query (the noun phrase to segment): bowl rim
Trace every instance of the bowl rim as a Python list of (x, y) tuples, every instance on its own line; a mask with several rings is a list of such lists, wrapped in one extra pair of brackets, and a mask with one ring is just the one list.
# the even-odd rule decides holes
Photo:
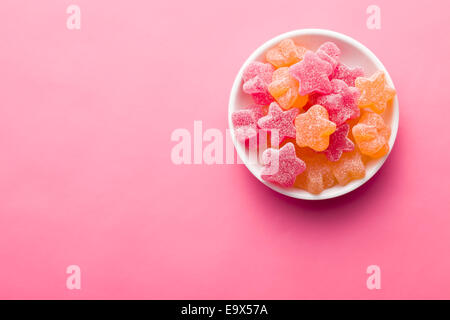
[(391, 122), (391, 135), (389, 141), (390, 148), (388, 154), (381, 158), (377, 162), (368, 174), (364, 178), (352, 181), (344, 186), (338, 186), (337, 192), (329, 195), (325, 190), (321, 193), (316, 195), (302, 189), (295, 188), (285, 189), (262, 179), (258, 171), (248, 165), (248, 160), (245, 154), (245, 150), (237, 140), (234, 131), (234, 127), (232, 123), (232, 113), (235, 111), (236, 99), (241, 86), (243, 70), (247, 67), (247, 65), (269, 49), (273, 47), (282, 40), (288, 38), (294, 38), (300, 36), (324, 36), (337, 39), (359, 49), (365, 55), (375, 64), (378, 69), (384, 71), (387, 83), (395, 89), (394, 84), (388, 72), (382, 63), (372, 51), (358, 41), (347, 35), (334, 31), (323, 29), (298, 29), (281, 34), (270, 39), (260, 46), (248, 57), (239, 70), (236, 76), (230, 93), (228, 111), (228, 122), (231, 138), (238, 155), (249, 171), (261, 182), (273, 190), (287, 196), (298, 199), (307, 200), (322, 200), (335, 198), (344, 195), (353, 191), (361, 186), (373, 177), (380, 169), (392, 151), (398, 130), (399, 122), (399, 108), (398, 95), (395, 96), (392, 103), (393, 112)]

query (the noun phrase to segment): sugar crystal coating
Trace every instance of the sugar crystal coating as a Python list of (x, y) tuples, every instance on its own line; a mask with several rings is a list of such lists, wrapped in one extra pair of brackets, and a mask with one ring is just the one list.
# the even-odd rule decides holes
[(317, 53), (320, 53), (320, 55), (326, 55), (336, 61), (339, 59), (341, 52), (341, 51), (337, 45), (333, 42), (329, 41), (324, 43), (317, 49)]
[(327, 110), (331, 121), (333, 121), (338, 126), (346, 122), (347, 120), (357, 118), (360, 114), (360, 110), (357, 105), (358, 99), (360, 94), (358, 89), (352, 87), (348, 87), (346, 83), (341, 80), (335, 79), (331, 81), (332, 88), (332, 92), (326, 95), (316, 96), (315, 103), (324, 106)]
[(340, 185), (347, 185), (350, 181), (360, 179), (365, 176), (365, 167), (361, 157), (361, 155), (357, 149), (353, 150), (355, 151), (344, 153), (339, 160), (339, 161), (331, 163), (333, 173), (335, 177)]
[(336, 184), (336, 180), (333, 174), (330, 163), (323, 154), (317, 153), (308, 148), (299, 148), (297, 155), (306, 163), (306, 169), (304, 172), (297, 176), (294, 186), (305, 190), (313, 194), (320, 194), (324, 190), (332, 187)]
[(383, 71), (377, 71), (369, 78), (360, 77), (356, 79), (355, 86), (360, 90), (361, 94), (358, 101), (359, 108), (368, 108), (377, 113), (383, 113), (386, 109), (388, 102), (394, 98), (396, 91), (387, 84), (385, 74)]
[(277, 46), (269, 50), (266, 55), (266, 60), (277, 68), (283, 67), (287, 67), (298, 62), (302, 60), (305, 53), (306, 53), (306, 48), (296, 45), (292, 39), (285, 39), (280, 42)]
[(272, 82), (268, 85), (268, 90), (278, 103), (283, 109), (287, 110), (294, 107), (298, 108), (302, 108), (306, 104), (308, 100), (308, 96), (302, 96), (298, 94), (299, 89), (299, 85), (298, 81), (291, 76), (289, 72), (289, 68), (285, 67), (281, 67), (274, 72), (272, 76)]
[(335, 69), (339, 62), (339, 59), (341, 52), (337, 45), (335, 43), (331, 42), (326, 42), (320, 46), (316, 52), (318, 56), (319, 57), (325, 61), (329, 63), (333, 70)]
[(328, 148), (324, 152), (328, 160), (333, 162), (338, 161), (344, 152), (349, 152), (354, 150), (354, 144), (348, 137), (348, 135), (350, 128), (349, 124), (345, 123), (338, 127), (337, 127), (336, 131), (330, 136), (330, 142)]
[(295, 138), (296, 134), (296, 129), (294, 125), (294, 121), (299, 111), (295, 108), (285, 111), (283, 111), (275, 101), (269, 107), (269, 111), (267, 115), (263, 117), (258, 120), (258, 126), (261, 128), (273, 133), (274, 130), (278, 135), (280, 143), (286, 138)]
[(357, 67), (351, 68), (345, 65), (346, 64), (339, 63), (335, 69), (331, 76), (331, 79), (338, 79), (343, 81), (350, 87), (355, 87), (355, 82), (356, 78), (360, 77), (364, 77), (364, 72), (362, 68), (361, 67)]
[(323, 151), (329, 147), (329, 137), (336, 129), (336, 124), (330, 121), (329, 122), (328, 112), (323, 106), (315, 105), (308, 109), (308, 111), (297, 116), (295, 120), (295, 125), (297, 130), (296, 139), (297, 145), (300, 147), (309, 147), (316, 151)]
[(257, 77), (261, 78), (265, 83), (270, 83), (272, 76), (273, 71), (275, 70), (273, 66), (267, 63), (259, 62), (260, 61), (256, 61), (250, 63), (243, 72), (243, 73), (242, 77), (244, 82), (246, 82), (251, 79)]
[(262, 158), (263, 170), (261, 174), (261, 178), (266, 181), (278, 184), (283, 187), (290, 187), (294, 184), (296, 177), (306, 169), (306, 165), (301, 159), (297, 158), (294, 145), (292, 143), (288, 143), (280, 149), (276, 149), (270, 148), (264, 151)]
[(303, 60), (291, 66), (289, 70), (292, 76), (299, 81), (299, 95), (306, 95), (315, 92), (326, 94), (332, 90), (329, 78), (333, 70), (331, 64), (323, 60), (314, 52), (308, 51), (305, 55)]
[(373, 158), (378, 158), (386, 155), (389, 151), (389, 146), (390, 128), (385, 123), (382, 117), (378, 114), (369, 111), (363, 113), (357, 125), (354, 126), (352, 130), (353, 136), (362, 154), (367, 155)]
[(263, 110), (260, 106), (252, 105), (247, 108), (242, 110), (236, 111), (232, 114), (232, 121), (235, 131), (236, 138), (239, 142), (243, 143), (256, 137), (258, 132), (257, 122), (264, 114)]
[(270, 94), (267, 88), (271, 81), (274, 68), (271, 64), (267, 63), (257, 62), (251, 62), (246, 68), (243, 73), (242, 77), (244, 82), (243, 87), (243, 91), (248, 94), (252, 95), (254, 102), (259, 105), (266, 105), (273, 101), (273, 98)]

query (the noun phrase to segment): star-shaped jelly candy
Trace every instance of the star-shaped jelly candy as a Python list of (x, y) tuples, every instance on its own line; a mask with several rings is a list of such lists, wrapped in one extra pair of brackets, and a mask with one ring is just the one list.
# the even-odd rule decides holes
[(297, 108), (295, 108), (285, 111), (283, 111), (277, 103), (273, 102), (269, 107), (268, 114), (258, 120), (258, 126), (262, 129), (269, 131), (273, 135), (278, 133), (278, 138), (280, 143), (286, 138), (296, 138), (296, 129), (294, 125), (294, 121), (299, 111)]
[(324, 154), (315, 152), (309, 148), (299, 148), (296, 155), (306, 163), (306, 169), (304, 172), (297, 176), (294, 186), (306, 190), (311, 193), (316, 194), (320, 194), (323, 190), (330, 188), (336, 184), (336, 180), (333, 174), (330, 163)]
[(339, 63), (331, 76), (331, 79), (338, 79), (343, 81), (350, 87), (354, 87), (356, 78), (365, 76), (364, 75), (364, 71), (361, 67), (357, 67), (351, 68), (344, 64), (340, 63)]
[(282, 67), (274, 71), (272, 78), (272, 82), (269, 84), (268, 89), (270, 93), (275, 99), (282, 108), (286, 110), (293, 108), (302, 108), (308, 101), (308, 96), (300, 96), (298, 93), (299, 89), (299, 85), (298, 81), (291, 76), (289, 72), (289, 68), (285, 67)]
[(373, 112), (368, 111), (363, 113), (357, 125), (353, 127), (352, 131), (355, 141), (358, 146), (361, 153), (369, 156), (373, 158), (378, 158), (386, 155), (389, 151), (390, 128), (385, 123), (383, 119), (380, 115)]
[(331, 163), (333, 173), (336, 179), (340, 185), (347, 185), (350, 181), (360, 179), (365, 176), (365, 167), (361, 155), (357, 149), (356, 149), (351, 152), (344, 153), (340, 159), (336, 162)]
[(345, 123), (338, 127), (337, 127), (336, 131), (330, 136), (330, 140), (328, 148), (324, 152), (328, 160), (335, 162), (339, 160), (344, 152), (349, 152), (354, 150), (354, 144), (348, 137), (348, 135), (350, 128), (349, 124)]
[(268, 86), (272, 80), (272, 75), (274, 71), (274, 67), (270, 64), (256, 61), (250, 63), (245, 69), (242, 76), (244, 84), (243, 85), (243, 91), (246, 93), (251, 95), (255, 103), (259, 105), (267, 105), (274, 100), (270, 94), (268, 90)]
[(244, 143), (248, 140), (256, 138), (258, 131), (257, 122), (264, 114), (262, 107), (255, 105), (247, 107), (249, 108), (237, 111), (232, 114), (232, 123), (235, 130), (235, 134), (236, 138), (239, 142)]
[(329, 145), (329, 137), (336, 129), (336, 123), (329, 121), (328, 112), (322, 105), (314, 105), (306, 112), (297, 116), (295, 120), (295, 125), (297, 130), (296, 139), (297, 145), (300, 147), (309, 147), (316, 151), (320, 152), (326, 150)]
[(328, 62), (331, 66), (333, 70), (335, 69), (339, 62), (339, 59), (341, 52), (337, 45), (335, 43), (331, 42), (326, 42), (320, 46), (316, 52), (319, 58), (323, 59), (323, 60)]
[(386, 80), (385, 73), (382, 71), (378, 71), (369, 78), (360, 77), (356, 79), (355, 86), (360, 90), (361, 94), (358, 101), (359, 108), (368, 108), (375, 112), (380, 114), (384, 112), (387, 106), (387, 103), (395, 97), (396, 91), (392, 88), (387, 85)]
[(346, 83), (341, 80), (335, 79), (331, 81), (332, 91), (330, 94), (318, 96), (314, 102), (323, 106), (327, 109), (331, 122), (332, 120), (338, 126), (346, 122), (347, 120), (359, 117), (360, 111), (357, 104), (360, 93), (359, 90), (353, 87), (348, 87)]
[(296, 177), (306, 169), (306, 165), (301, 159), (297, 158), (295, 148), (293, 143), (288, 143), (280, 149), (268, 148), (270, 149), (265, 150), (262, 156), (262, 163), (264, 167), (261, 174), (261, 178), (266, 181), (278, 184), (283, 187), (290, 187), (294, 184)]
[(329, 93), (331, 90), (331, 84), (329, 78), (333, 70), (331, 64), (322, 59), (314, 52), (308, 51), (305, 55), (303, 60), (295, 64), (290, 67), (290, 74), (299, 81), (299, 94), (303, 96), (315, 92), (325, 94)]
[(292, 39), (284, 39), (275, 47), (269, 50), (266, 55), (266, 60), (277, 68), (283, 67), (287, 67), (298, 62), (302, 60), (305, 53), (306, 53), (306, 48), (296, 45)]

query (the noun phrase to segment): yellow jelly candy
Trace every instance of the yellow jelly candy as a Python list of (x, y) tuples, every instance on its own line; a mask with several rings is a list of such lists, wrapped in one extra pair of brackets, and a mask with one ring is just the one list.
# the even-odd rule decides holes
[(301, 96), (298, 94), (299, 88), (299, 84), (297, 80), (290, 76), (289, 72), (289, 68), (283, 67), (276, 70), (275, 71), (272, 76), (272, 82), (269, 84), (268, 89), (270, 93), (275, 99), (282, 108), (286, 110), (290, 109), (294, 107), (301, 108), (306, 104), (308, 100), (308, 96)]
[(335, 177), (340, 185), (347, 185), (350, 181), (363, 178), (365, 175), (365, 167), (361, 155), (357, 149), (353, 150), (355, 151), (343, 153), (340, 159), (336, 162), (331, 163), (332, 170)]
[(276, 47), (269, 50), (266, 55), (266, 60), (270, 63), (277, 68), (282, 67), (288, 67), (302, 60), (304, 55), (307, 51), (306, 48), (296, 45), (292, 39), (285, 39), (280, 42)]
[(390, 128), (385, 123), (381, 116), (372, 112), (364, 112), (359, 121), (352, 129), (353, 136), (362, 154), (367, 155), (373, 158), (378, 158), (386, 155), (389, 151), (389, 145), (388, 143), (390, 135)]
[(318, 105), (314, 105), (306, 112), (297, 116), (295, 120), (295, 124), (297, 132), (296, 135), (296, 142), (299, 147), (309, 147), (318, 152), (326, 150), (329, 144), (329, 137), (336, 129), (336, 124), (330, 121), (327, 110), (322, 106)]
[(360, 96), (358, 102), (358, 106), (361, 108), (368, 108), (377, 113), (383, 113), (387, 107), (387, 103), (395, 97), (396, 91), (392, 88), (387, 85), (386, 80), (385, 73), (382, 71), (378, 71), (369, 78), (360, 77), (356, 79), (355, 84), (356, 88), (360, 89)]

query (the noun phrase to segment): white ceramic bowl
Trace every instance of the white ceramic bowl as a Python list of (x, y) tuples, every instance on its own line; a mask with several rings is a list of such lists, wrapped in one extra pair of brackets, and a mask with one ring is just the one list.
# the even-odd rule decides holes
[[(282, 188), (274, 184), (262, 180), (260, 174), (262, 166), (254, 161), (250, 161), (244, 145), (237, 141), (234, 132), (231, 116), (234, 111), (242, 109), (252, 103), (252, 98), (242, 91), (242, 77), (243, 71), (251, 61), (264, 61), (266, 52), (271, 48), (275, 46), (282, 40), (287, 38), (291, 38), (297, 43), (311, 50), (315, 50), (323, 43), (327, 41), (332, 41), (337, 44), (341, 51), (340, 62), (352, 67), (357, 66), (362, 66), (367, 77), (378, 70), (383, 70), (386, 74), (387, 81), (390, 86), (394, 87), (391, 77), (381, 62), (370, 50), (360, 43), (352, 38), (343, 34), (332, 31), (319, 29), (302, 29), (282, 34), (268, 41), (254, 51), (241, 67), (235, 79), (230, 96), (229, 105), (229, 125), (233, 141), (239, 156), (247, 167), (253, 174), (256, 178), (269, 187), (278, 192), (291, 197), (300, 199), (311, 200), (329, 199), (343, 195), (356, 189), (372, 178), (381, 167), (387, 158), (389, 154), (380, 159), (375, 159), (367, 163), (366, 170), (366, 175), (364, 179), (355, 180), (344, 186), (336, 186), (332, 188), (324, 190), (321, 194), (315, 195), (303, 190), (296, 188)], [(386, 122), (391, 128), (391, 134), (389, 142), (390, 150), (392, 150), (396, 137), (399, 123), (399, 107), (397, 95), (387, 109), (383, 116)]]

